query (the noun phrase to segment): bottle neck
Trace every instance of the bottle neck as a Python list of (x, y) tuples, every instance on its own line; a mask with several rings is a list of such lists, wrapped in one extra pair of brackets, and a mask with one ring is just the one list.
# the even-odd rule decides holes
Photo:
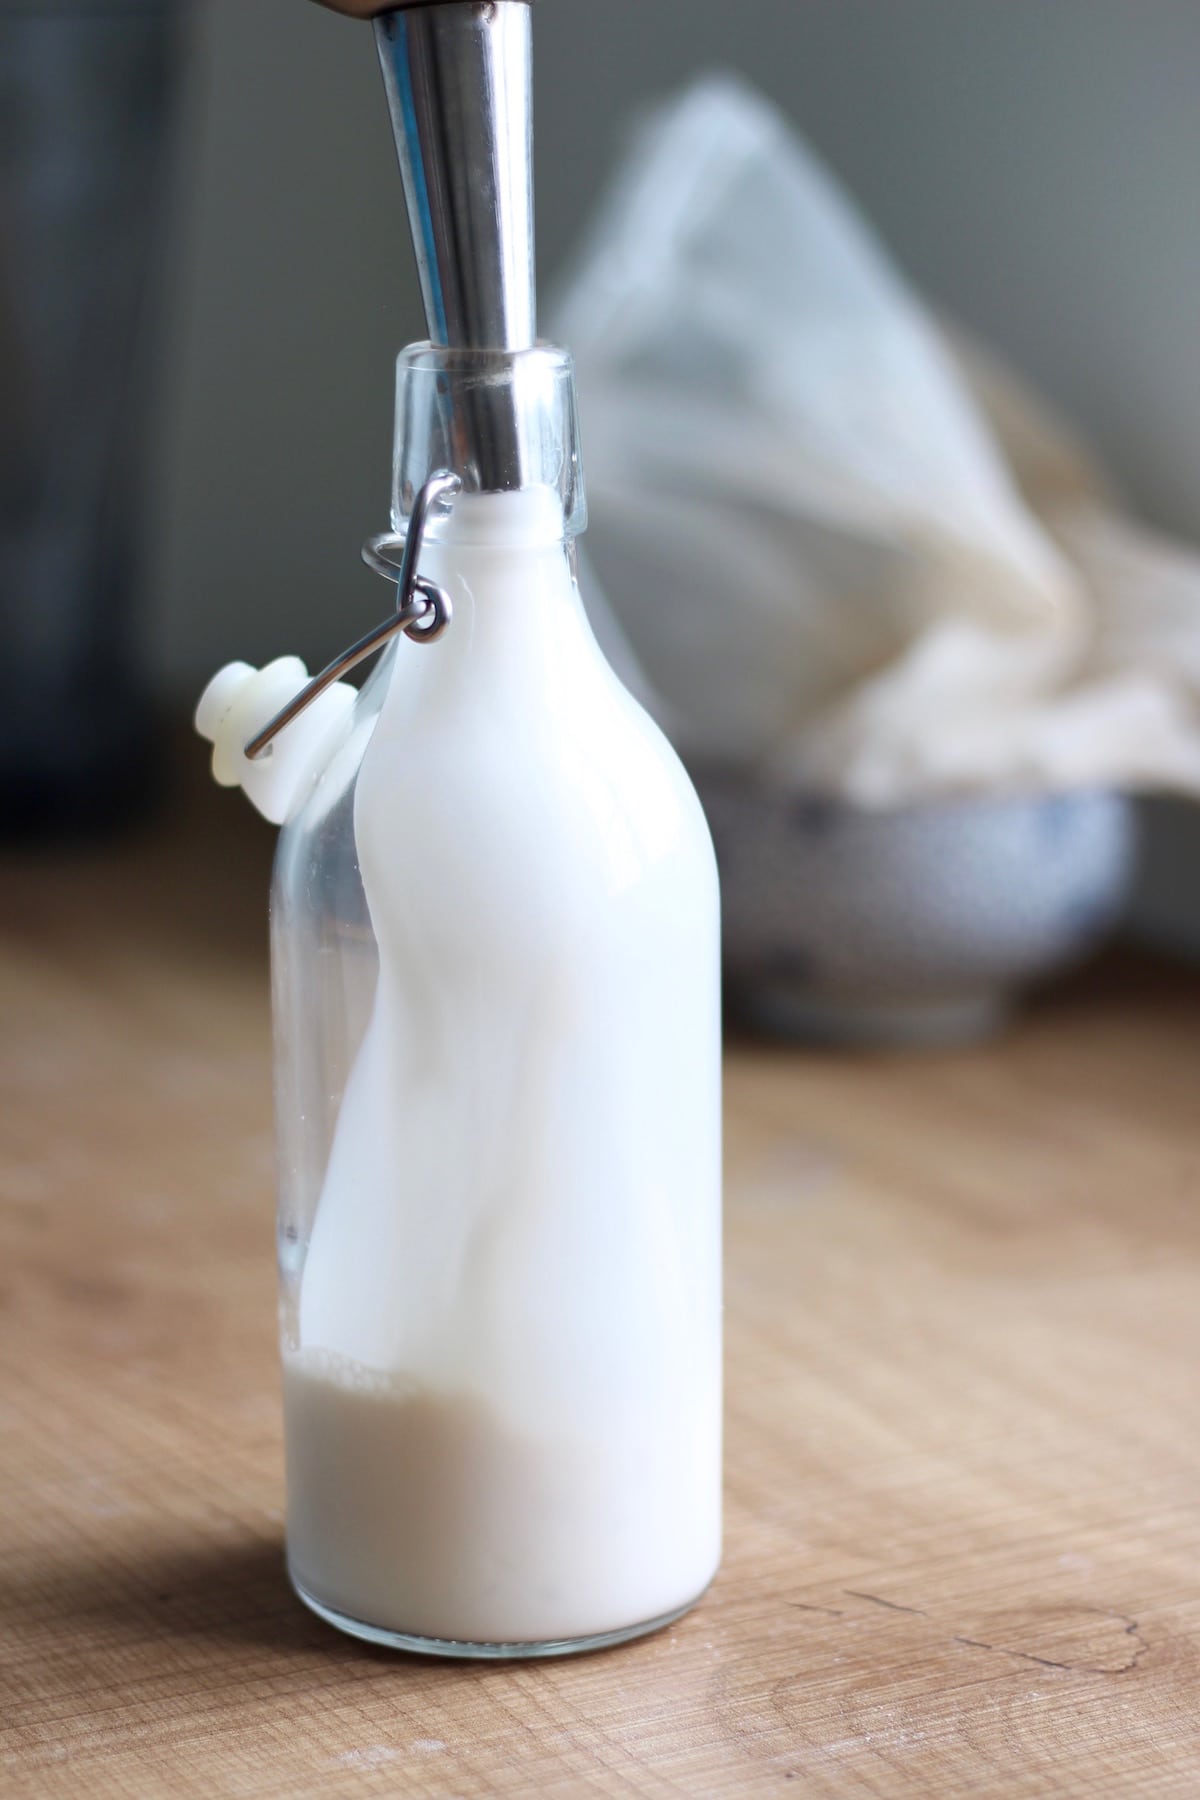
[(544, 648), (575, 595), (574, 561), (558, 495), (546, 487), (494, 494), (458, 496), (450, 514), (427, 530), (418, 569), (446, 590), (454, 611), (445, 639), (430, 648), (430, 663), (436, 658), (447, 673), (487, 655), (506, 665), (511, 652), (529, 658), (536, 639)]
[(556, 690), (571, 687), (581, 655), (587, 661), (590, 640), (575, 579), (571, 537), (567, 534), (557, 493), (544, 489), (456, 497), (450, 515), (427, 528), (418, 570), (445, 590), (453, 610), (447, 632), (430, 646), (399, 643), (378, 729), (386, 736), (451, 724), (456, 719), (495, 714), (510, 707), (527, 720), (556, 707)]
[[(462, 499), (479, 501), (478, 508), (456, 505), (447, 533), (460, 539), (499, 536), (508, 542), (530, 534), (537, 537), (582, 531), (587, 519), (579, 455), (575, 386), (569, 353), (544, 344), (520, 351), (469, 351), (413, 344), (398, 360), (392, 495), (392, 529), (403, 531), (417, 495), (432, 472), (443, 469), (460, 477)], [(491, 428), (502, 418), (512, 454), (499, 455), (500, 439)], [(500, 499), (514, 503), (507, 513), (493, 503)]]

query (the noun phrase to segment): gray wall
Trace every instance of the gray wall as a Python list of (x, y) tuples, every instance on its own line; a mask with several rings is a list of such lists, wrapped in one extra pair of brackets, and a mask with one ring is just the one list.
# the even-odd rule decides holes
[[(732, 62), (784, 105), (859, 198), (918, 286), (1005, 351), (1084, 427), (1145, 517), (1200, 540), (1200, 7), (1192, 0), (737, 0), (545, 0), (537, 7), (539, 228), (542, 271), (552, 277), (619, 139), (622, 116), (700, 69)], [(157, 470), (160, 504), (148, 610), (157, 672), (164, 687), (191, 688), (222, 659), (297, 650), (318, 659), (374, 617), (379, 587), (355, 562), (361, 537), (385, 525), (393, 353), (422, 329), (399, 192), (368, 31), (298, 0), (209, 0), (199, 8), (180, 173), (175, 298)], [(1155, 821), (1155, 923), (1173, 931), (1174, 829)]]

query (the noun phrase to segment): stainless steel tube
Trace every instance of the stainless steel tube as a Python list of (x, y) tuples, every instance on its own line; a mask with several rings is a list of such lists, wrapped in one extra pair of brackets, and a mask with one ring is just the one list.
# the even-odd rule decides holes
[(430, 337), (436, 344), (458, 348), (521, 350), (536, 340), (531, 144), (531, 8), (527, 0), (436, 0), (388, 12), (375, 21), (375, 33), (406, 193)]

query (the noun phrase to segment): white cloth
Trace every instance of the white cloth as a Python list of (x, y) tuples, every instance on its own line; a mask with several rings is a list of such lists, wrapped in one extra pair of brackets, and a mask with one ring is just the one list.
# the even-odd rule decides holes
[(1107, 785), (1200, 790), (1200, 559), (1132, 528), (1115, 513), (1105, 485), (1071, 437), (993, 363), (951, 341), (901, 279), (855, 209), (783, 118), (739, 81), (705, 80), (643, 127), (566, 285), (554, 326), (578, 357), (591, 518), (588, 546), (608, 600), (681, 749), (697, 758), (750, 765), (863, 804), (894, 805), (945, 793)]

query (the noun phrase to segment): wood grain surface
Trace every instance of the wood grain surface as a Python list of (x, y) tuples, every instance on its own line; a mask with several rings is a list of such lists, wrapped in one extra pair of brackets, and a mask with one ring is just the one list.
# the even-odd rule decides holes
[(285, 1587), (275, 1326), (264, 895), (271, 836), (235, 797), (218, 797), (118, 851), (9, 862), (4, 871), (0, 991), (4, 1028), (0, 1526), (0, 1793), (41, 1799), (176, 1796), (814, 1796), (1200, 1796), (1200, 992), (1194, 977), (1136, 962), (1103, 972), (1037, 1007), (1004, 1042), (967, 1053), (855, 1059), (737, 1044), (728, 1058), (728, 1533), (720, 1580), (697, 1612), (653, 1640), (580, 1660), (496, 1669), (417, 1661), (357, 1646), (307, 1616)]

